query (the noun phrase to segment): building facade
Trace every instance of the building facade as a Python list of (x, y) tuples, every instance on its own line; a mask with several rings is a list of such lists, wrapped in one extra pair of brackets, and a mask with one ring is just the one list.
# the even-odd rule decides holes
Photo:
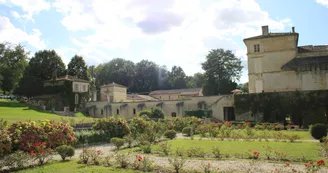
[(244, 39), (244, 42), (247, 48), (249, 85), (249, 93), (271, 92), (292, 91), (323, 90), (328, 89), (328, 45), (314, 46), (298, 46), (299, 33), (295, 32), (295, 28), (293, 27), (291, 32), (279, 33), (271, 33), (268, 26), (262, 26), (262, 35)]
[(189, 89), (184, 89), (166, 90), (156, 90), (150, 93), (149, 95), (157, 99), (162, 100), (174, 100), (181, 99), (183, 98), (188, 99), (192, 97), (203, 96), (202, 92), (202, 88), (187, 88)]

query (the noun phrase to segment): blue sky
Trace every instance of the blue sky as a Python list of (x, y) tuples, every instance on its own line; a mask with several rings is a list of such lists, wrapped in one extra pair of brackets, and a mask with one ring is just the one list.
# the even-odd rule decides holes
[(200, 64), (204, 61), (209, 49), (218, 48), (230, 49), (242, 60), (245, 67), (240, 82), (248, 81), (247, 72), (247, 62), (245, 46), (242, 41), (244, 38), (261, 34), (261, 25), (269, 25), (270, 32), (290, 32), (293, 25), (300, 34), (299, 45), (317, 45), (328, 44), (328, 36), (327, 32), (328, 24), (328, 0), (206, 0), (155, 0), (106, 0), (7, 0), (0, 0), (0, 41), (5, 41), (23, 44), (33, 57), (35, 51), (46, 49), (55, 49), (66, 64), (76, 54), (83, 56), (88, 65), (95, 65), (109, 61), (114, 58), (120, 57), (136, 62), (147, 59), (170, 68), (174, 65), (180, 65), (188, 75), (203, 71)]

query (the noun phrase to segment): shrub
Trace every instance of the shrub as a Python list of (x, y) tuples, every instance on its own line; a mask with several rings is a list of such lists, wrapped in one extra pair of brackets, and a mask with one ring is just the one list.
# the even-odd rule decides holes
[(165, 115), (164, 114), (163, 110), (159, 108), (155, 107), (156, 108), (152, 108), (151, 111), (151, 115), (148, 117), (153, 118), (159, 118), (163, 119)]
[(81, 145), (82, 144), (86, 144), (86, 143), (90, 144), (101, 143), (109, 142), (107, 141), (109, 140), (111, 135), (108, 133), (103, 132), (105, 131), (98, 131), (93, 130), (89, 131), (83, 131), (75, 132), (76, 140), (77, 138), (77, 143)]
[(132, 136), (130, 135), (126, 135), (128, 136), (124, 136), (124, 138), (123, 138), (128, 145), (128, 148), (131, 148), (134, 142), (134, 140)]
[(214, 153), (215, 158), (220, 159), (222, 158), (222, 155), (219, 147), (213, 147), (212, 150), (213, 155)]
[(150, 118), (145, 114), (144, 114), (139, 117), (147, 121), (150, 121)]
[(9, 155), (4, 156), (2, 160), (2, 165), (0, 167), (8, 167), (9, 170), (17, 169), (16, 170), (22, 169), (26, 166), (24, 164), (29, 162), (31, 158), (30, 157), (26, 152), (19, 150)]
[(1, 130), (0, 133), (0, 157), (11, 152), (12, 142), (9, 135), (8, 136), (7, 130)]
[(187, 137), (191, 136), (192, 127), (191, 129), (191, 127), (185, 127), (184, 129), (183, 127), (182, 133), (187, 136), (189, 136)]
[(129, 154), (123, 153), (119, 153), (115, 155), (115, 159), (117, 164), (118, 164), (120, 168), (126, 168), (130, 165), (129, 158)]
[(176, 131), (172, 130), (167, 130), (164, 134), (165, 137), (170, 139), (174, 139), (176, 137), (177, 133)]
[(144, 144), (140, 146), (140, 147), (143, 152), (144, 153), (148, 154), (151, 153), (152, 149), (151, 148), (151, 144), (149, 142), (145, 142)]
[(86, 164), (88, 163), (91, 157), (93, 150), (87, 148), (83, 148), (81, 153), (79, 157), (79, 163)]
[(151, 111), (149, 110), (143, 109), (145, 110), (140, 110), (142, 111), (138, 112), (138, 116), (140, 117), (144, 115), (145, 115), (150, 118), (151, 116)]
[(91, 150), (90, 155), (90, 162), (87, 164), (91, 164), (98, 165), (100, 164), (100, 158), (103, 153), (102, 154), (101, 150)]
[(172, 165), (175, 171), (175, 173), (179, 173), (185, 165), (186, 164), (186, 160), (182, 158), (180, 159), (176, 157), (174, 159), (168, 158), (169, 164)]
[(160, 143), (159, 145), (161, 149), (162, 152), (167, 156), (168, 156), (171, 148), (171, 145), (166, 142), (164, 143)]
[(30, 150), (30, 155), (33, 159), (38, 161), (39, 165), (44, 165), (42, 164), (46, 163), (47, 159), (52, 156), (52, 150), (48, 148), (46, 148), (46, 143), (44, 142), (39, 142), (41, 143), (36, 143), (31, 147), (33, 147), (31, 151)]
[(130, 134), (130, 130), (128, 125), (125, 119), (122, 118), (111, 117), (107, 118), (97, 119), (95, 123), (92, 128), (94, 129), (92, 130), (101, 130), (105, 132), (106, 133), (110, 134), (110, 138), (117, 137), (121, 138), (125, 136), (126, 135)]
[(323, 124), (315, 124), (311, 126), (310, 131), (313, 138), (314, 136), (314, 138), (319, 140), (320, 139), (326, 136), (327, 136), (327, 127)]
[(72, 146), (62, 145), (56, 148), (56, 152), (60, 155), (63, 161), (65, 161), (67, 157), (72, 158), (70, 157), (74, 156), (75, 152), (74, 148)]
[(188, 158), (189, 157), (205, 157), (206, 154), (203, 148), (197, 147), (192, 147), (186, 150)]
[(177, 147), (175, 151), (175, 154), (178, 156), (183, 156), (184, 154), (184, 149), (181, 147)]
[(144, 172), (149, 172), (153, 170), (153, 161), (147, 157), (145, 156), (143, 157), (139, 155), (136, 155), (136, 158), (133, 164), (133, 169), (138, 170), (140, 170)]
[(120, 138), (113, 138), (109, 141), (114, 144), (117, 150), (121, 149), (119, 148), (122, 147), (124, 145), (125, 141), (124, 139)]
[(145, 133), (145, 132), (150, 125), (150, 123), (141, 118), (133, 118), (133, 119), (129, 124), (130, 129), (132, 137), (135, 139), (136, 139), (138, 135)]

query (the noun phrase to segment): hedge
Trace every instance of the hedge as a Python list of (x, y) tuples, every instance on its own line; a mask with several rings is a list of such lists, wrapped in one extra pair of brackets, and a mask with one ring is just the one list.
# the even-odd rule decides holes
[(206, 110), (194, 110), (190, 111), (185, 111), (185, 116), (193, 116), (198, 118), (202, 118), (204, 117), (208, 118), (212, 117), (212, 110), (204, 111)]
[(235, 95), (234, 98), (235, 112), (237, 116), (240, 114), (250, 111), (255, 114), (255, 113), (259, 112), (263, 113), (263, 118), (265, 122), (284, 122), (287, 115), (290, 115), (292, 120), (294, 123), (302, 125), (306, 127), (310, 124), (314, 124), (319, 122), (324, 123), (328, 122), (325, 116), (325, 112), (328, 107), (328, 91), (324, 90), (320, 90), (318, 91), (305, 91), (283, 92), (264, 93), (242, 94)]

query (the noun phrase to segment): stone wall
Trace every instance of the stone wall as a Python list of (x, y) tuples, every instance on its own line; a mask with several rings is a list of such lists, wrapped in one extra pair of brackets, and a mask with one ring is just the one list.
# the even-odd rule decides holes
[(101, 102), (88, 102), (86, 106), (89, 110), (89, 114), (94, 117), (102, 117), (120, 115), (128, 119), (132, 118), (136, 116), (138, 112), (144, 109), (150, 109), (153, 107), (157, 107), (161, 108), (164, 112), (166, 116), (171, 116), (175, 113), (178, 116), (184, 116), (184, 111), (191, 110), (199, 110), (199, 103), (204, 103), (208, 110), (212, 110), (212, 116), (215, 118), (224, 121), (224, 113), (223, 111), (224, 107), (233, 107), (233, 99), (232, 95), (224, 95), (222, 96), (215, 96), (197, 97), (193, 97), (189, 99), (181, 100), (169, 100), (161, 101), (139, 102), (128, 102), (110, 103), (99, 101)]

